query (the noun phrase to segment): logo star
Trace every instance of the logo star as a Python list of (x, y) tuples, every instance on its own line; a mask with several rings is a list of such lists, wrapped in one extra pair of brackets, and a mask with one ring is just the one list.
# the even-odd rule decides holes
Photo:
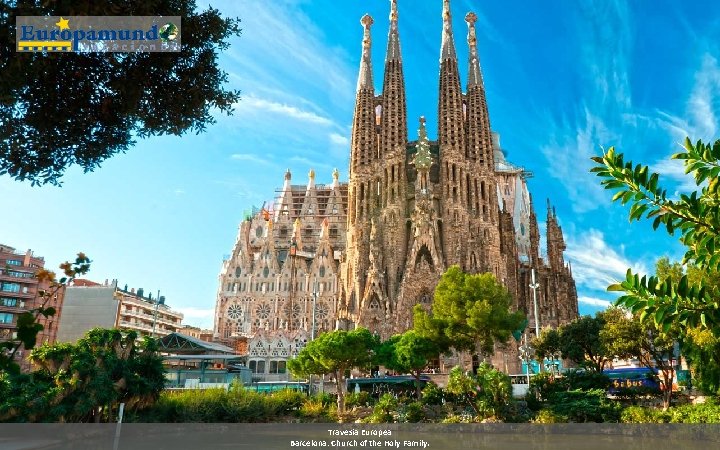
[(54, 25), (56, 25), (60, 28), (60, 32), (61, 31), (68, 29), (69, 29), (69, 22), (68, 20), (61, 17), (59, 21)]

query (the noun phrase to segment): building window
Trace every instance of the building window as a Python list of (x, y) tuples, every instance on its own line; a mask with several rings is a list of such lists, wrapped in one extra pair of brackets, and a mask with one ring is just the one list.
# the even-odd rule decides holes
[(235, 270), (235, 276), (238, 277), (241, 275), (241, 269), (240, 267), (236, 267)]
[(6, 263), (7, 265), (22, 266), (22, 261), (18, 260), (6, 260)]
[(0, 306), (13, 307), (17, 307), (19, 302), (17, 298), (0, 298)]
[(333, 226), (329, 228), (329, 237), (332, 238), (337, 238), (338, 236), (338, 231), (337, 227)]
[(253, 360), (249, 362), (249, 367), (252, 373), (265, 373), (265, 361), (257, 361)]
[(4, 282), (0, 288), (1, 291), (8, 292), (19, 293), (20, 291), (20, 286), (18, 283), (14, 283)]
[(259, 225), (256, 229), (256, 237), (261, 238), (263, 234), (263, 228), (260, 226)]
[(0, 324), (9, 324), (13, 323), (13, 314), (7, 313), (0, 313)]
[(268, 373), (275, 374), (282, 374), (286, 373), (286, 362), (284, 361), (270, 361), (270, 372)]

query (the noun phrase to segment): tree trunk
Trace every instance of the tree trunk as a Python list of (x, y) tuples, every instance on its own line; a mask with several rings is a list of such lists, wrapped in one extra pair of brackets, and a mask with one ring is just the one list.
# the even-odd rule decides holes
[(345, 414), (345, 370), (341, 369), (336, 372), (337, 388), (337, 398), (338, 414)]
[(670, 407), (672, 398), (673, 376), (674, 369), (670, 368), (672, 369), (662, 371), (663, 377), (663, 388), (664, 386), (663, 395), (663, 410), (665, 411)]

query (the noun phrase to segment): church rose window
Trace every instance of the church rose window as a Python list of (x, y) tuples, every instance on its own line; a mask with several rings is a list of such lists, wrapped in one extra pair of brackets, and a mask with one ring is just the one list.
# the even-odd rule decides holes
[(263, 319), (267, 319), (269, 317), (271, 310), (269, 305), (265, 304), (259, 306), (256, 310), (256, 314), (259, 318)]
[(322, 320), (323, 319), (327, 318), (329, 314), (329, 309), (327, 305), (321, 304), (317, 306), (316, 313), (316, 317)]
[(228, 317), (231, 319), (236, 320), (242, 317), (242, 310), (240, 306), (238, 305), (231, 305), (228, 310)]

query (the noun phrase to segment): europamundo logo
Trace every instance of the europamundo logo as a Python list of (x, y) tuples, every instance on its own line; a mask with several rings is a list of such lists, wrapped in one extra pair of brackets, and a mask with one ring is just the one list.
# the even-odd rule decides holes
[(177, 16), (87, 16), (59, 17), (51, 16), (17, 16), (16, 21), (16, 39), (18, 52), (180, 52), (181, 18)]

